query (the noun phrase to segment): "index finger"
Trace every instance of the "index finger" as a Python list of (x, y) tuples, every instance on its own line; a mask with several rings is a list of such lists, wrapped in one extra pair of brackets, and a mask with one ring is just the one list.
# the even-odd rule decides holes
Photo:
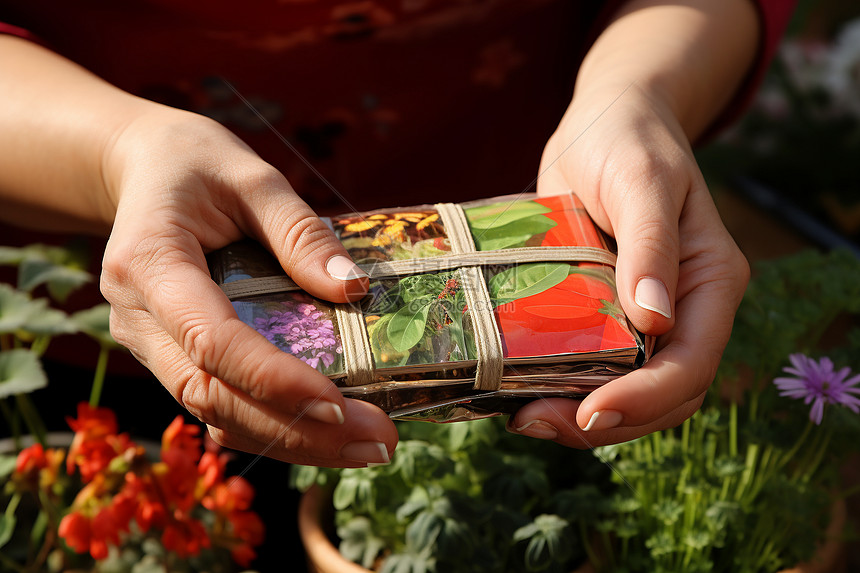
[(197, 240), (190, 232), (175, 228), (169, 233), (131, 235), (147, 237), (132, 246), (123, 254), (113, 253), (104, 266), (102, 282), (104, 290), (118, 290), (116, 284), (134, 284), (134, 289), (123, 289), (118, 298), (135, 296), (138, 301), (126, 301), (149, 312), (158, 325), (181, 347), (195, 366), (252, 397), (290, 414), (298, 414), (304, 401), (318, 398), (334, 404), (343, 412), (345, 399), (326, 376), (281, 351), (250, 327), (239, 320), (231, 303), (209, 276), (203, 252)]

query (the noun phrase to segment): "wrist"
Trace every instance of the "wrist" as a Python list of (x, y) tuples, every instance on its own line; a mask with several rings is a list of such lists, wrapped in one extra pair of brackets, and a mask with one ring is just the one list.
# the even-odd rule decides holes
[(190, 171), (196, 166), (188, 163), (206, 153), (195, 153), (203, 148), (213, 150), (217, 145), (200, 134), (223, 130), (219, 124), (201, 115), (165, 106), (145, 100), (138, 100), (138, 103), (122, 122), (117, 124), (105, 140), (100, 150), (100, 169), (103, 183), (102, 204), (103, 216), (112, 221), (125, 194), (135, 188), (135, 182), (149, 181), (162, 176), (159, 167), (169, 166), (169, 162), (177, 159), (178, 153), (186, 153), (184, 171)]
[(594, 44), (583, 61), (577, 77), (577, 97), (608, 90), (618, 93), (631, 83), (640, 87), (653, 101), (662, 102), (677, 120), (689, 140), (695, 140), (711, 123), (736, 93), (754, 58), (757, 44), (758, 24), (755, 8), (749, 0), (727, 0), (711, 3), (705, 3), (682, 0), (670, 3), (659, 0), (632, 0), (624, 5)]

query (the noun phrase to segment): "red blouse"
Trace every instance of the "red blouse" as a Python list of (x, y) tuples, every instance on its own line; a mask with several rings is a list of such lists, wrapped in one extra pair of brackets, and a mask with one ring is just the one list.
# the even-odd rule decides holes
[[(246, 0), (240, 4), (232, 0), (79, 0), (72, 2), (45, 0), (5, 0), (0, 10), (0, 31), (39, 41), (126, 91), (172, 106), (198, 112), (222, 122), (283, 173), (299, 193), (320, 215), (406, 204), (467, 200), (522, 192), (534, 180), (543, 146), (567, 107), (579, 61), (619, 1), (579, 2), (568, 0)], [(791, 14), (793, 0), (756, 0), (761, 14), (762, 38), (758, 59), (742, 90), (714, 126), (723, 125), (740, 112), (760, 80)], [(0, 226), (0, 244), (23, 244), (45, 239), (43, 235), (13, 229)], [(349, 201), (347, 206), (281, 142), (287, 140)], [(61, 356), (66, 362), (92, 364), (90, 355)], [(84, 307), (99, 295), (94, 290), (77, 301)], [(276, 134), (255, 114), (260, 113)]]
[[(126, 91), (173, 106), (199, 112), (223, 123), (286, 175), (296, 190), (321, 214), (400, 204), (468, 199), (521, 192), (534, 180), (542, 148), (568, 104), (578, 62), (608, 14), (622, 2), (615, 0), (601, 3), (556, 0), (249, 0), (240, 6), (231, 0), (82, 0), (74, 2), (43, 0), (10, 0), (0, 11), (0, 31), (37, 39)], [(791, 13), (792, 1), (758, 0), (763, 31), (760, 57), (745, 87), (719, 124), (736, 115), (760, 79)], [(346, 206), (280, 140), (284, 136), (351, 204)], [(278, 133), (274, 134), (256, 114), (261, 114)]]

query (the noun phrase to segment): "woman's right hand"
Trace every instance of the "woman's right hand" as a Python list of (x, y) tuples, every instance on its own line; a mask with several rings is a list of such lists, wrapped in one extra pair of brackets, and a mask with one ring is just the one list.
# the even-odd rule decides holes
[(248, 235), (258, 240), (275, 254), (289, 276), (311, 295), (334, 302), (354, 301), (366, 293), (368, 282), (330, 230), (298, 196), (284, 177), (223, 126), (201, 116), (152, 104), (123, 127), (104, 149), (103, 174), (108, 201), (115, 206), (116, 214), (104, 258), (100, 289), (111, 304), (111, 332), (155, 375), (180, 404), (209, 427), (210, 434), (220, 444), (294, 463), (348, 467), (388, 461), (397, 443), (397, 430), (384, 412), (368, 403), (345, 399), (329, 379), (291, 355), (281, 351), (238, 319), (230, 302), (210, 278), (204, 255)]

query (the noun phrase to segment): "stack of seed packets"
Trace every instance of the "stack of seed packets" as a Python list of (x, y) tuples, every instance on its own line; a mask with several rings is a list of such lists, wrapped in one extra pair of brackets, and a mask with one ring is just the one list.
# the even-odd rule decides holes
[(595, 388), (644, 364), (651, 352), (654, 340), (637, 332), (628, 321), (616, 296), (613, 252), (577, 198), (570, 194), (551, 197), (507, 196), (459, 204), (441, 204), (379, 210), (324, 219), (359, 266), (371, 276), (368, 296), (352, 304), (336, 304), (315, 298), (297, 288), (270, 254), (251, 241), (233, 244), (209, 256), (212, 276), (231, 300), (239, 318), (279, 348), (333, 379), (345, 396), (377, 404), (393, 418), (456, 421), (510, 412), (538, 397), (582, 397)]

